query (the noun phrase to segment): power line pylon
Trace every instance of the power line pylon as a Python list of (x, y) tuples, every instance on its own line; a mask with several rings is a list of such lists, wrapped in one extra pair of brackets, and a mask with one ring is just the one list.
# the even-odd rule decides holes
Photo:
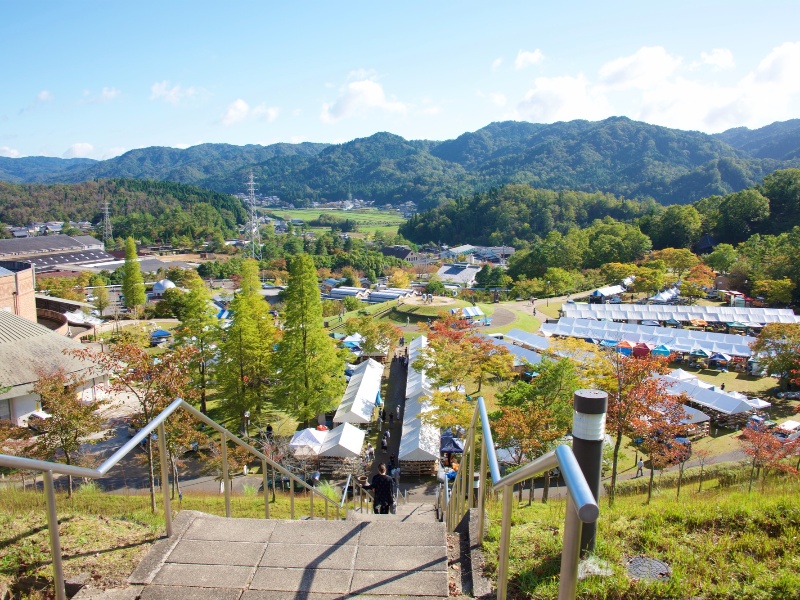
[(251, 169), (246, 185), (248, 192), (247, 199), (247, 203), (249, 211), (249, 218), (246, 227), (246, 236), (247, 242), (244, 251), (245, 257), (251, 257), (260, 262), (262, 256), (261, 247), (262, 247), (259, 218), (256, 209), (256, 202), (255, 191), (256, 185), (254, 176)]
[(109, 203), (106, 199), (104, 202), (103, 235), (104, 248), (108, 249), (113, 243), (113, 231), (110, 216)]

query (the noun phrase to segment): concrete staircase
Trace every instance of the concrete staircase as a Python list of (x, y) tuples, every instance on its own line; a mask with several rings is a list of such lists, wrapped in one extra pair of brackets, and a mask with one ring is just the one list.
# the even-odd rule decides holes
[(448, 566), (445, 527), (435, 520), (433, 506), (424, 504), (400, 504), (397, 515), (377, 515), (351, 513), (346, 521), (229, 519), (192, 511), (182, 511), (175, 520), (173, 537), (158, 541), (130, 577), (129, 597), (145, 600), (216, 599), (229, 600), (335, 600), (355, 597), (376, 600), (407, 597), (417, 600), (443, 599), (448, 596)]
[(396, 514), (382, 515), (376, 515), (371, 512), (371, 505), (369, 505), (370, 511), (361, 512), (355, 511), (348, 511), (347, 521), (370, 522), (391, 522), (414, 523), (437, 523), (436, 509), (433, 504), (426, 503), (406, 503), (402, 502), (398, 502)]

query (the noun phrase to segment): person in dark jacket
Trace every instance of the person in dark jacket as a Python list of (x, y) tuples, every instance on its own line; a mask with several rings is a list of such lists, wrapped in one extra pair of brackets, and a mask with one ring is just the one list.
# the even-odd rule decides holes
[(387, 475), (387, 469), (385, 464), (380, 464), (377, 474), (373, 476), (371, 484), (365, 485), (363, 489), (374, 490), (374, 512), (377, 514), (389, 514), (393, 501), (393, 479)]

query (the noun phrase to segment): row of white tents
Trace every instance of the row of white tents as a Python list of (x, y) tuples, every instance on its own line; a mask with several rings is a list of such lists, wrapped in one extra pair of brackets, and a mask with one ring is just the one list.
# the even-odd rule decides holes
[(402, 432), (398, 457), (402, 471), (407, 474), (435, 473), (439, 457), (440, 443), (440, 433), (438, 427), (422, 420), (420, 415), (432, 409), (429, 399), (433, 393), (433, 388), (424, 371), (415, 369), (412, 365), (427, 345), (427, 337), (421, 336), (409, 342), (409, 363), (407, 377), (404, 414), (402, 428)]
[(715, 323), (736, 323), (761, 327), (768, 323), (800, 323), (800, 316), (794, 314), (793, 310), (789, 309), (713, 306), (670, 306), (628, 304), (608, 305), (603, 304), (565, 303), (562, 309), (563, 315), (567, 317), (589, 319), (609, 319), (619, 321), (634, 321), (651, 320), (663, 322), (672, 320), (687, 324), (693, 320), (702, 320)]
[(564, 317), (555, 323), (544, 323), (539, 331), (546, 336), (574, 337), (601, 342), (605, 340), (615, 342), (626, 341), (634, 344), (643, 343), (664, 346), (673, 352), (681, 352), (690, 353), (698, 348), (708, 353), (722, 353), (732, 356), (750, 357), (752, 353), (749, 345), (755, 341), (755, 337), (664, 327), (657, 327), (578, 318)]
[(379, 400), (383, 366), (370, 358), (355, 367), (349, 381), (345, 392), (333, 419), (337, 426), (331, 430), (305, 429), (295, 433), (289, 445), (296, 456), (309, 456), (344, 458), (356, 458), (361, 456), (366, 432), (356, 426), (370, 423)]

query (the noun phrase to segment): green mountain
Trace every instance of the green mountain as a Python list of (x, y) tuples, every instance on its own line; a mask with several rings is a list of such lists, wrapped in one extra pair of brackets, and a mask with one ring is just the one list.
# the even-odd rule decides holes
[(239, 224), (244, 223), (247, 217), (243, 204), (238, 198), (218, 192), (173, 182), (116, 179), (112, 180), (95, 180), (72, 184), (16, 184), (0, 182), (0, 222), (17, 225), (28, 224), (36, 221), (65, 220), (101, 222), (103, 202), (109, 201), (114, 233), (117, 237), (133, 236), (138, 239), (168, 241), (177, 236), (186, 236), (193, 240), (210, 239), (215, 236), (227, 237), (237, 233)]
[(16, 158), (0, 157), (0, 180), (15, 183), (32, 183), (41, 182), (55, 178), (67, 178), (76, 172), (84, 172), (98, 161), (82, 158), (64, 159), (53, 157), (37, 156), (39, 157), (30, 157)]
[[(524, 122), (500, 122), (446, 141), (410, 140), (385, 132), (338, 145), (304, 143), (240, 147), (222, 144), (205, 144), (183, 150), (168, 148), (145, 148), (79, 168), (60, 168), (48, 176), (36, 172), (37, 181), (77, 181), (105, 177), (155, 179), (192, 183), (226, 193), (241, 192), (251, 167), (258, 179), (260, 192), (302, 205), (317, 200), (338, 200), (352, 196), (375, 200), (379, 204), (408, 200), (416, 201), (422, 210), (435, 207), (444, 200), (482, 192), (507, 184), (526, 184), (543, 189), (610, 193), (632, 198), (651, 197), (664, 204), (687, 204), (708, 196), (728, 194), (758, 184), (765, 175), (781, 168), (800, 166), (800, 158), (791, 146), (793, 122), (779, 123), (755, 132), (735, 130), (717, 136), (660, 127), (616, 116), (599, 122), (577, 120), (544, 125)], [(25, 178), (19, 171), (12, 176)]]
[(783, 122), (777, 122), (755, 130), (744, 127), (734, 128), (718, 134), (714, 134), (714, 137), (756, 158), (770, 158), (780, 160), (793, 160), (800, 159), (800, 119), (795, 119)]

